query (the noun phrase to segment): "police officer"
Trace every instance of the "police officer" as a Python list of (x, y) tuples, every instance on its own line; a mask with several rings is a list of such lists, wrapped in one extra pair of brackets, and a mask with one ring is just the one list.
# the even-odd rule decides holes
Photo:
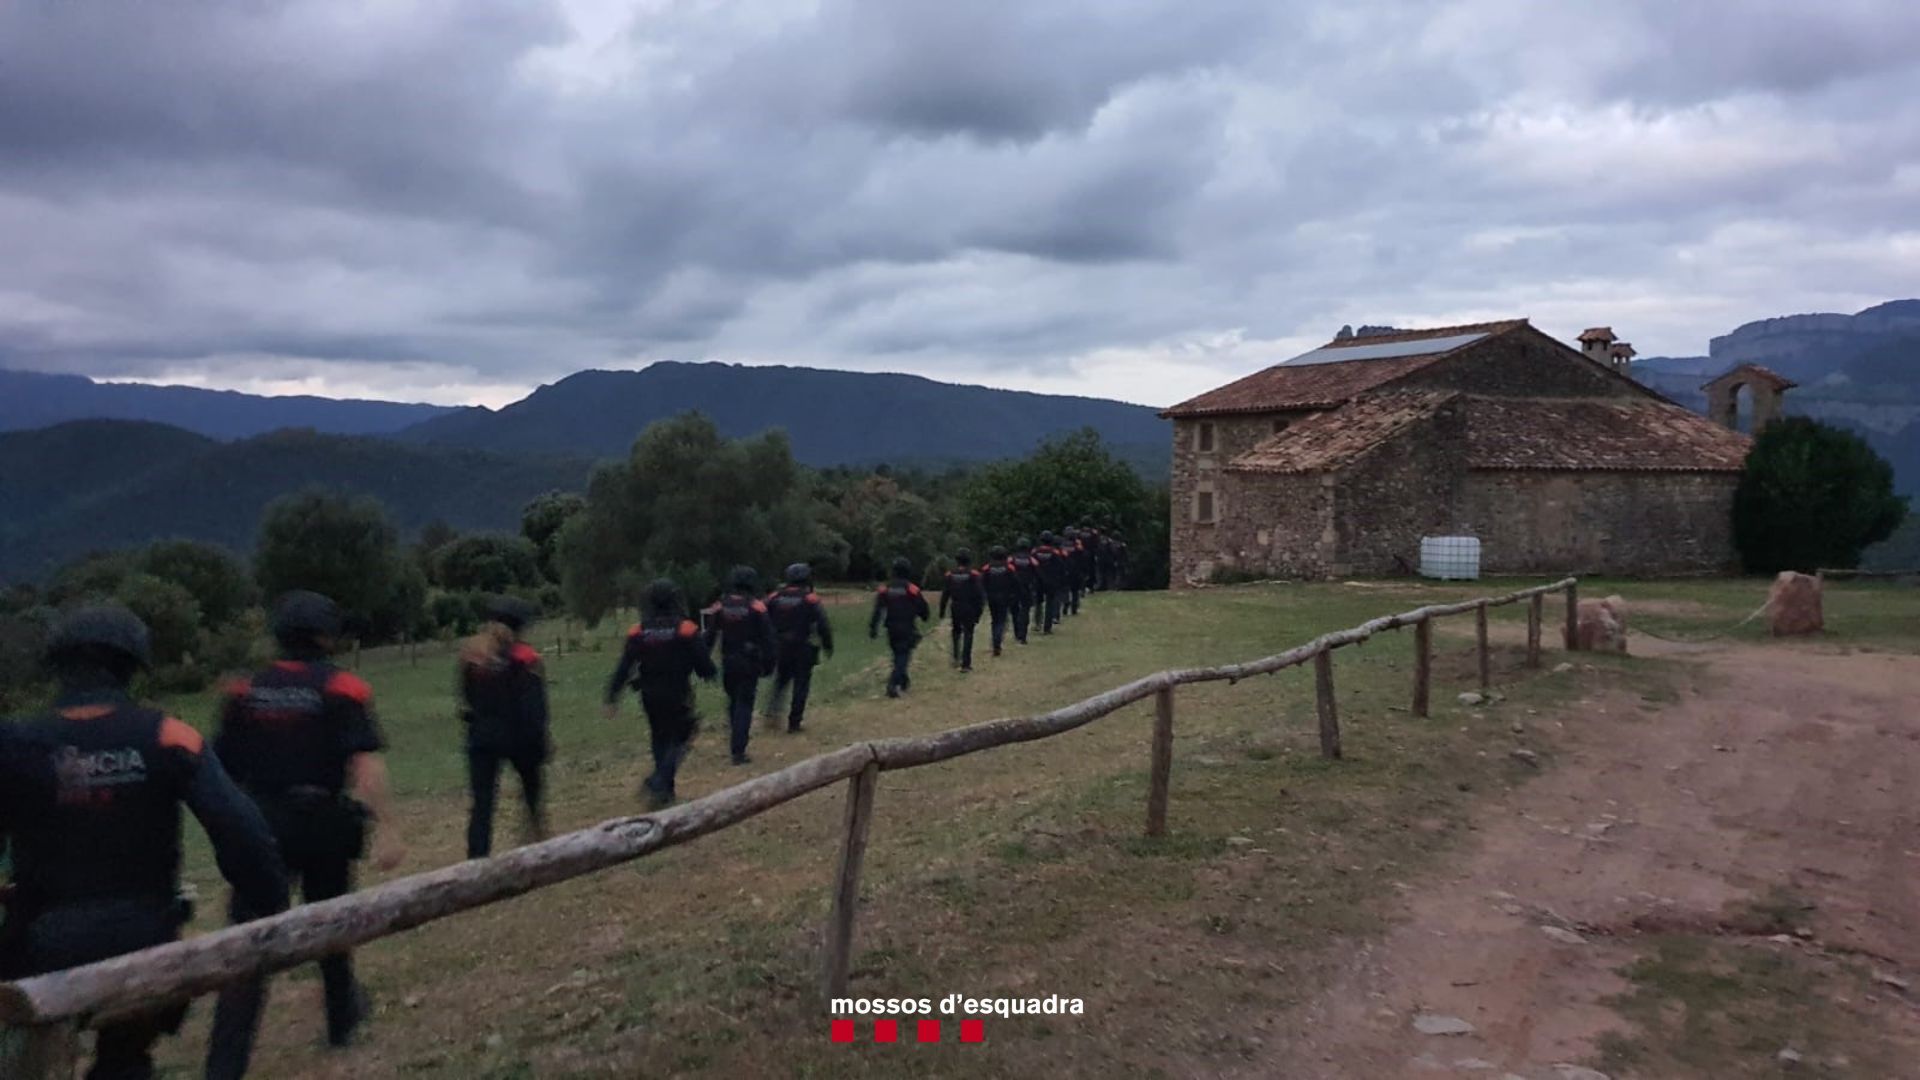
[(877, 638), (879, 625), (885, 620), (893, 662), (886, 691), (888, 698), (897, 698), (910, 688), (909, 664), (912, 652), (920, 640), (916, 624), (930, 619), (930, 609), (919, 587), (911, 582), (912, 566), (906, 558), (896, 558), (892, 565), (892, 580), (878, 589), (869, 625), (869, 638)]
[[(780, 701), (791, 688), (792, 697), (787, 726), (788, 733), (801, 732), (810, 689), (812, 672), (822, 652), (830, 658), (833, 651), (831, 626), (820, 597), (811, 590), (811, 568), (803, 562), (786, 567), (784, 585), (766, 600), (776, 637), (776, 660), (775, 681), (765, 715), (770, 719), (777, 717)], [(817, 647), (812, 640), (817, 634), (819, 641)]]
[(992, 656), (1001, 657), (1004, 636), (1009, 620), (1022, 606), (1025, 587), (1018, 570), (1013, 564), (1005, 547), (997, 545), (989, 549), (987, 565), (983, 575), (983, 587), (990, 613), (990, 638)]
[(1040, 582), (1041, 598), (1037, 603), (1041, 610), (1042, 635), (1051, 635), (1061, 616), (1061, 607), (1066, 585), (1067, 566), (1064, 553), (1055, 546), (1056, 539), (1052, 531), (1043, 531), (1038, 546), (1033, 549), (1032, 556)]
[(711, 683), (718, 675), (697, 623), (683, 618), (679, 588), (670, 580), (658, 579), (648, 587), (644, 620), (630, 630), (623, 651), (605, 694), (605, 716), (610, 720), (617, 716), (619, 693), (629, 682), (637, 690), (649, 725), (654, 770), (643, 783), (651, 806), (658, 810), (674, 801), (677, 770), (685, 756), (697, 723), (691, 680), (696, 675)]
[(938, 614), (940, 618), (945, 618), (951, 606), (953, 618), (951, 625), (952, 663), (964, 673), (970, 673), (973, 643), (977, 624), (986, 606), (986, 598), (981, 573), (971, 566), (972, 559), (970, 551), (961, 548), (955, 555), (955, 568), (946, 574)]
[(1112, 587), (1116, 589), (1124, 589), (1127, 576), (1128, 548), (1123, 536), (1116, 533), (1112, 537), (1113, 582)]
[(550, 755), (549, 715), (542, 657), (520, 637), (535, 615), (529, 603), (505, 596), (488, 604), (488, 623), (463, 646), (459, 662), (458, 687), (465, 726), (471, 797), (467, 845), (468, 858), (484, 858), (490, 854), (497, 788), (502, 763), (510, 763), (520, 778), (530, 840), (543, 838), (547, 832), (543, 807), (543, 772)]
[(760, 679), (773, 673), (775, 658), (775, 638), (767, 606), (758, 596), (755, 570), (737, 565), (730, 574), (730, 589), (707, 612), (706, 644), (710, 652), (717, 641), (722, 651), (721, 675), (728, 700), (731, 760), (736, 767), (750, 763), (747, 749), (751, 733), (754, 703)]
[[(389, 806), (382, 736), (373, 713), (371, 688), (357, 676), (328, 662), (342, 625), (335, 602), (314, 592), (294, 591), (277, 600), (270, 621), (281, 656), (271, 667), (226, 686), (214, 748), (233, 776), (258, 803), (276, 837), (290, 876), (299, 882), (306, 903), (341, 896), (353, 890), (353, 863), (365, 854), (371, 830), (376, 866), (391, 870), (403, 858)], [(254, 978), (230, 985), (219, 997), (209, 1046), (208, 1077), (240, 1077), (246, 1072), (266, 991), (265, 980)], [(366, 996), (353, 975), (350, 952), (321, 960), (328, 1042), (335, 1047), (345, 1047), (369, 1012)], [(240, 923), (264, 914), (237, 891), (230, 906), (231, 919)]]
[(1023, 536), (1018, 539), (1009, 561), (1014, 568), (1021, 586), (1014, 615), (1015, 638), (1023, 646), (1028, 643), (1030, 626), (1034, 620), (1036, 607), (1044, 610), (1044, 585), (1033, 557), (1031, 540)]
[[(287, 885), (268, 825), (192, 728), (160, 711), (136, 704), (128, 694), (132, 677), (150, 659), (147, 627), (122, 607), (76, 608), (53, 625), (43, 660), (58, 686), (51, 710), (15, 724), (0, 724), (0, 841), (11, 840), (12, 888), (0, 949), (0, 978), (15, 979), (91, 963), (175, 940), (189, 912), (178, 894), (183, 803), (208, 833), (220, 871), (249, 909), (269, 914), (286, 908)], [(104, 1024), (99, 1030), (91, 1079), (134, 1080), (155, 1075), (149, 1050), (161, 1035), (176, 1031), (187, 1008), (182, 1004)]]
[(1096, 589), (1100, 591), (1107, 591), (1117, 588), (1114, 557), (1115, 537), (1108, 533), (1102, 533), (1096, 530), (1094, 554)]
[(1063, 592), (1062, 615), (1078, 615), (1084, 583), (1081, 568), (1082, 546), (1078, 530), (1072, 527), (1065, 527), (1058, 545), (1063, 561)]

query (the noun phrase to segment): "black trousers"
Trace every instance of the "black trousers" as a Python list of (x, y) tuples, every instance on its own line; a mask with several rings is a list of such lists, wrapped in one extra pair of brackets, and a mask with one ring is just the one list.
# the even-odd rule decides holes
[[(18, 937), (19, 952), (5, 958), (6, 977), (41, 974), (111, 958), (177, 939), (182, 910), (170, 898), (156, 898), (151, 902), (116, 900), (55, 907), (28, 918)], [(155, 1075), (150, 1049), (162, 1036), (176, 1032), (187, 1010), (183, 1003), (98, 1028), (94, 1063), (87, 1073), (88, 1080), (147, 1080)]]
[(887, 685), (890, 690), (895, 689), (903, 691), (910, 689), (910, 680), (909, 667), (912, 654), (919, 641), (919, 635), (911, 631), (902, 634), (889, 631), (889, 644), (892, 656), (892, 668)]
[(744, 656), (724, 656), (723, 661), (723, 684), (728, 700), (728, 717), (731, 754), (736, 760), (746, 754), (751, 734), (754, 704), (758, 691), (761, 670), (757, 659)]
[(817, 661), (818, 647), (806, 642), (782, 644), (776, 659), (775, 681), (768, 703), (768, 716), (776, 715), (780, 699), (790, 691), (792, 696), (788, 719), (788, 730), (798, 730), (804, 719), (805, 709), (809, 698), (812, 673)]
[(643, 693), (640, 698), (650, 728), (650, 746), (655, 770), (645, 781), (646, 787), (658, 796), (671, 800), (674, 796), (677, 771), (688, 751), (696, 720), (687, 694), (651, 696)]
[[(219, 993), (209, 1044), (206, 1075), (209, 1080), (237, 1080), (247, 1074), (261, 1013), (267, 996), (267, 981), (260, 977), (230, 984)], [(292, 884), (298, 884), (303, 902), (310, 903), (345, 895), (353, 889), (353, 862), (337, 855), (317, 856), (286, 845), (283, 837), (282, 850)], [(353, 974), (350, 952), (342, 952), (320, 960), (328, 1038), (335, 1042), (345, 1039), (360, 1018), (359, 988)], [(246, 911), (236, 898), (229, 907), (232, 923), (242, 923), (258, 917), (261, 913)]]
[(538, 829), (544, 831), (543, 795), (545, 754), (543, 749), (522, 750), (509, 753), (469, 747), (468, 756), (471, 799), (467, 838), (467, 855), (470, 859), (486, 857), (490, 854), (500, 770), (503, 764), (511, 764), (518, 775), (529, 821)]
[(956, 614), (951, 625), (952, 651), (953, 662), (965, 670), (971, 670), (974, 638), (979, 616), (977, 611), (966, 618)]
[(1018, 609), (1015, 601), (989, 599), (990, 617), (990, 641), (992, 654), (996, 656), (1000, 655), (1007, 626), (1010, 618)]
[(1022, 644), (1027, 643), (1030, 623), (1032, 619), (1033, 605), (1031, 598), (1022, 596), (1013, 602), (1012, 614), (1013, 632), (1016, 640)]
[(1051, 634), (1054, 628), (1060, 621), (1062, 617), (1063, 590), (1059, 588), (1052, 588), (1045, 593), (1042, 629), (1042, 634)]

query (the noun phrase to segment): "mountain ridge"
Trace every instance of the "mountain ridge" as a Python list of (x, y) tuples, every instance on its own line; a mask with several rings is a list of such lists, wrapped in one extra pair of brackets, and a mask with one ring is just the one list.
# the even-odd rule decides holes
[(159, 422), (216, 439), (247, 438), (286, 428), (310, 428), (330, 434), (355, 435), (389, 434), (453, 409), (449, 406), (364, 399), (338, 399), (307, 395), (272, 396), (186, 386), (104, 382), (84, 376), (0, 369), (0, 432), (31, 430), (75, 420), (104, 419)]

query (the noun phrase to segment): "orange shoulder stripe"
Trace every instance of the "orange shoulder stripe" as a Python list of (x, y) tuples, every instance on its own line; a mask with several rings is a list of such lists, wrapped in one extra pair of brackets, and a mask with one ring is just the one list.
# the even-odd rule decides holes
[(362, 679), (351, 672), (337, 671), (330, 676), (325, 686), (325, 691), (340, 696), (346, 697), (364, 706), (372, 701), (372, 688)]
[(158, 740), (161, 747), (182, 749), (196, 756), (203, 752), (204, 742), (202, 735), (196, 730), (179, 719), (169, 716), (163, 719), (158, 734)]
[(683, 638), (690, 638), (699, 635), (699, 627), (697, 623), (691, 620), (685, 620), (680, 625), (678, 629), (679, 636)]

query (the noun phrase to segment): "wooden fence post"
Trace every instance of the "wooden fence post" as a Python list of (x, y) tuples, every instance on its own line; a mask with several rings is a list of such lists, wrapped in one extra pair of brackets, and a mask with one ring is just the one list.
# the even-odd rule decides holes
[(1541, 643), (1543, 628), (1544, 594), (1536, 593), (1530, 597), (1527, 631), (1527, 649), (1526, 660), (1527, 666), (1534, 668), (1541, 666)]
[(849, 977), (852, 940), (862, 865), (866, 848), (879, 765), (876, 760), (866, 765), (861, 772), (849, 779), (844, 835), (825, 946), (823, 993), (829, 999), (846, 995)]
[(1415, 681), (1412, 705), (1412, 715), (1426, 718), (1429, 714), (1431, 670), (1431, 618), (1422, 618), (1415, 625)]
[(1566, 588), (1566, 608), (1565, 647), (1567, 651), (1578, 651), (1577, 625), (1578, 621), (1578, 587), (1576, 583), (1570, 583)]
[(1173, 738), (1174, 706), (1173, 686), (1166, 686), (1156, 691), (1156, 714), (1153, 732), (1150, 783), (1146, 830), (1147, 837), (1163, 837), (1166, 831)]
[(1488, 606), (1483, 602), (1476, 608), (1476, 630), (1479, 685), (1482, 690), (1490, 689), (1491, 681)]
[(25, 1029), (18, 1033), (18, 1074), (19, 1080), (72, 1080), (77, 1070), (79, 1058), (79, 1028), (77, 1024), (68, 1022)]
[(1322, 756), (1329, 759), (1340, 759), (1342, 755), (1341, 739), (1334, 688), (1331, 649), (1324, 649), (1315, 656), (1314, 663), (1320, 743)]

